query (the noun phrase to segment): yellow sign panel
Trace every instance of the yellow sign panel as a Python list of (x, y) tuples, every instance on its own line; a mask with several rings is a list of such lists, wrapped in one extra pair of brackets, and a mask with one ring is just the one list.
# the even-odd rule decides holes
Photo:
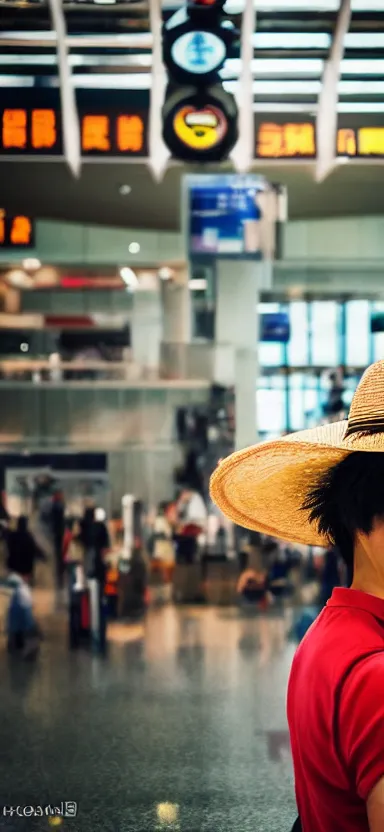
[(363, 127), (358, 129), (358, 151), (360, 156), (368, 156), (372, 155), (377, 156), (384, 156), (384, 127)]
[(212, 105), (208, 105), (200, 111), (191, 105), (184, 105), (175, 114), (173, 122), (173, 128), (178, 139), (186, 146), (197, 151), (201, 151), (213, 148), (222, 140), (226, 133), (228, 128), (227, 120), (223, 111)]
[(351, 128), (342, 128), (338, 130), (337, 137), (337, 154), (343, 156), (356, 156), (357, 150), (356, 137), (355, 130)]
[(264, 123), (259, 127), (256, 155), (263, 158), (281, 158), (304, 157), (314, 157), (316, 152), (315, 143), (315, 134), (314, 125), (310, 123), (290, 123), (284, 124), (268, 123)]

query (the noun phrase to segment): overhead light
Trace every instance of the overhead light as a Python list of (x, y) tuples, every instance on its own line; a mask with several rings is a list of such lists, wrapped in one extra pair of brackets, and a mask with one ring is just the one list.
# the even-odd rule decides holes
[(125, 266), (120, 269), (120, 275), (127, 287), (129, 291), (133, 291), (137, 288), (138, 284), (138, 280), (136, 275), (134, 271), (129, 267)]
[(168, 267), (163, 267), (158, 270), (158, 275), (160, 279), (166, 281), (171, 279), (173, 275), (173, 270)]
[(34, 271), (40, 268), (41, 266), (41, 262), (38, 258), (34, 258), (32, 257), (30, 258), (26, 258), (22, 261), (22, 265), (25, 270), (31, 272), (29, 271)]
[(119, 188), (119, 191), (120, 195), (125, 196), (130, 194), (132, 189), (130, 185), (126, 184), (122, 184)]
[[(151, 84), (151, 74), (144, 72), (142, 73), (112, 73), (108, 74), (96, 73), (87, 74), (79, 73), (72, 76), (72, 81), (75, 88), (120, 89), (149, 89)], [(55, 88), (59, 86), (59, 81), (57, 77), (53, 76), (46, 76), (44, 80), (44, 86), (53, 87)], [(2, 77), (6, 78), (11, 76), (0, 76), (0, 85)]]
[(140, 244), (137, 242), (133, 242), (129, 244), (128, 250), (130, 254), (138, 254), (140, 251)]
[[(253, 75), (257, 77), (289, 75), (304, 76), (319, 76), (322, 74), (324, 62), (319, 58), (312, 59), (294, 58), (289, 59), (283, 58), (272, 59), (266, 58), (256, 58), (252, 60), (251, 65)], [(239, 58), (231, 58), (226, 61), (224, 66), (220, 73), (221, 78), (234, 78), (240, 75), (242, 68), (242, 60)], [(363, 61), (364, 64), (369, 65), (369, 61)]]
[(252, 37), (252, 43), (255, 49), (303, 49), (307, 50), (312, 49), (317, 49), (328, 50), (332, 39), (328, 33), (284, 32), (255, 32)]
[(191, 279), (188, 284), (191, 291), (202, 291), (206, 290), (207, 286), (207, 280), (203, 278), (201, 279)]

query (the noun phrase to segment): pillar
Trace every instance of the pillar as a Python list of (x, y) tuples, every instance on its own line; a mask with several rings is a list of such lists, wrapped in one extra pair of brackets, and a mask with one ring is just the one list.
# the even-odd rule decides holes
[(162, 281), (161, 290), (162, 314), (163, 327), (162, 338), (165, 343), (171, 343), (186, 344), (190, 342), (191, 336), (191, 311), (190, 292), (186, 276), (184, 282), (177, 282), (172, 280)]
[(160, 292), (158, 289), (153, 291), (136, 291), (133, 298), (133, 307), (131, 321), (131, 336), (132, 354), (134, 362), (148, 370), (157, 372), (160, 360), (160, 347), (162, 331), (162, 318)]
[(216, 291), (216, 329), (215, 338), (218, 352), (227, 350), (235, 390), (236, 448), (240, 449), (257, 441), (258, 432), (257, 427), (256, 393), (259, 369), (258, 364), (259, 321), (258, 308), (260, 291), (271, 288), (272, 264), (268, 261), (259, 261), (228, 259), (218, 259), (216, 265), (217, 284)]
[(190, 293), (186, 275), (183, 280), (170, 280), (162, 282), (161, 290), (162, 312), (162, 338), (161, 361), (162, 374), (169, 378), (188, 378), (189, 357), (188, 353), (191, 336), (191, 316)]

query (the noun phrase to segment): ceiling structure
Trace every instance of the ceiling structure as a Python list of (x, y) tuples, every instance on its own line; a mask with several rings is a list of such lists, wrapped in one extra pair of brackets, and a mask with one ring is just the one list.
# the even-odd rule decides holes
[[(0, 161), (1, 203), (9, 210), (24, 210), (34, 216), (117, 225), (158, 228), (177, 228), (180, 224), (180, 180), (183, 167), (171, 164), (161, 185), (154, 183), (144, 161), (125, 163), (86, 161), (79, 181), (73, 180), (63, 161), (8, 160), (3, 157)], [(315, 115), (324, 63), (329, 53), (339, 0), (256, 0), (257, 27), (253, 37), (254, 111), (262, 119), (271, 121), (271, 114), (290, 119)], [(148, 4), (140, 1), (108, 0), (64, 0), (72, 72), (76, 89), (96, 89), (107, 97), (110, 89), (134, 90), (148, 100), (152, 59)], [(267, 176), (288, 185), (290, 217), (359, 213), (381, 213), (384, 208), (384, 165), (376, 162), (341, 164), (321, 186), (314, 182), (314, 164), (295, 160), (289, 164), (254, 164)], [(351, 119), (363, 118), (376, 125), (384, 123), (384, 0), (352, 0), (352, 21), (346, 40), (339, 91), (339, 112)], [(58, 86), (55, 38), (45, 0), (0, 0), (0, 90), (7, 88), (20, 89)], [(239, 49), (237, 45), (222, 72), (226, 89), (235, 92), (240, 69)], [(240, 27), (242, 0), (229, 0), (226, 8), (236, 25)], [(180, 4), (179, 0), (167, 0), (163, 4), (164, 16), (171, 14)], [(122, 184), (131, 187), (130, 193), (124, 196), (120, 191)]]

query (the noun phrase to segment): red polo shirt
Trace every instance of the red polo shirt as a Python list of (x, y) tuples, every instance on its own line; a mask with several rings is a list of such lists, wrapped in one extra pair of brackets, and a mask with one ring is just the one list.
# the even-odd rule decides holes
[(368, 832), (369, 828), (366, 813), (366, 801), (372, 789), (384, 775), (384, 600), (359, 591), (339, 588), (334, 590), (332, 597), (301, 643), (294, 658), (288, 689), (288, 715), (295, 775), (296, 798), (304, 832)]

